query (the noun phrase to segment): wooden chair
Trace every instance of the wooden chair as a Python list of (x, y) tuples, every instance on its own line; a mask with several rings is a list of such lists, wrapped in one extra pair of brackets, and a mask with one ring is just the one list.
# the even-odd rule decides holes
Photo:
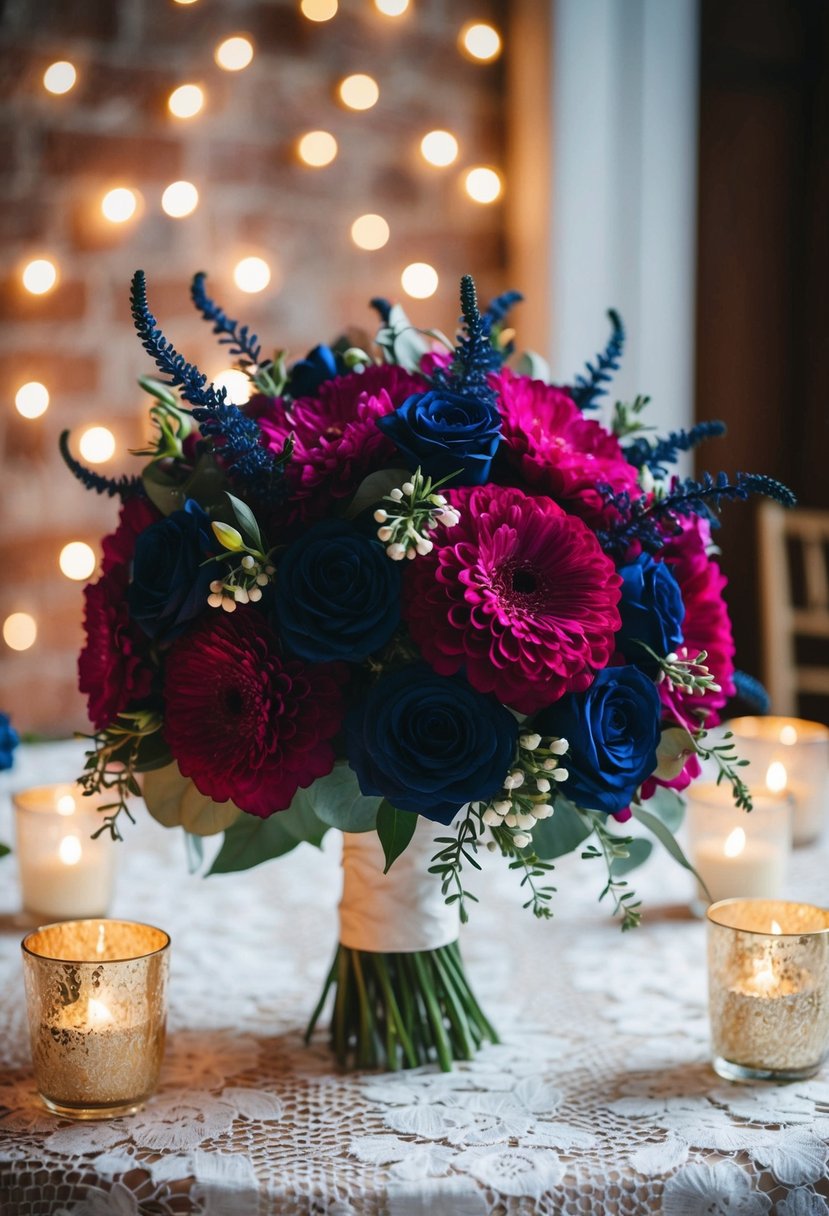
[(758, 514), (760, 590), (765, 684), (770, 696), (772, 712), (783, 715), (797, 714), (798, 697), (803, 694), (829, 697), (829, 667), (799, 663), (796, 648), (797, 638), (822, 639), (829, 646), (829, 574), (827, 570), (827, 550), (829, 546), (829, 512), (802, 508), (786, 509), (773, 502), (762, 502)]

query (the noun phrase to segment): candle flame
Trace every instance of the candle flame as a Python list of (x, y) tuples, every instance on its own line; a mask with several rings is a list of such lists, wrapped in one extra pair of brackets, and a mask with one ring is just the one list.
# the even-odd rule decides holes
[(753, 960), (753, 987), (762, 994), (769, 994), (776, 985), (777, 980), (772, 959), (769, 953), (762, 958)]
[(772, 919), (771, 924), (771, 934), (778, 935), (782, 934), (782, 928), (776, 920)]
[(773, 793), (780, 793), (786, 789), (787, 785), (787, 771), (782, 762), (775, 760), (769, 766), (766, 776), (766, 784), (769, 791)]
[(73, 814), (76, 808), (75, 800), (71, 794), (64, 794), (58, 798), (56, 806), (57, 813), (63, 816), (67, 816)]
[(790, 724), (786, 724), (781, 728), (780, 735), (780, 741), (783, 745), (790, 746), (796, 743), (798, 739), (798, 734), (796, 728)]
[(742, 853), (746, 844), (746, 834), (742, 827), (735, 827), (724, 842), (723, 851), (726, 857), (736, 857)]
[(113, 1021), (113, 1016), (107, 1005), (103, 1002), (91, 997), (88, 1003), (88, 1014), (89, 1020), (92, 1025), (102, 1025)]
[(82, 848), (80, 840), (77, 836), (71, 835), (63, 838), (60, 842), (58, 850), (58, 854), (62, 863), (68, 866), (72, 866), (76, 864), (80, 861), (82, 854)]

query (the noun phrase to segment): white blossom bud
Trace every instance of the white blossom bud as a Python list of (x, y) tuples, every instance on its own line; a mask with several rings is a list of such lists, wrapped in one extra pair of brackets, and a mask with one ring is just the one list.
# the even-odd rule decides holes
[(433, 542), (423, 537), (421, 540), (417, 542), (416, 547), (417, 553), (421, 555), (426, 555), (431, 552), (434, 547)]
[(259, 602), (262, 598), (262, 590), (258, 587), (254, 587), (249, 590), (248, 595), (250, 602)]
[(487, 850), (491, 853), (497, 852), (498, 847), (495, 841), (487, 841), (486, 846)]
[(401, 488), (403, 494), (408, 496), (413, 494), (415, 488), (412, 482), (408, 481), (403, 484)]
[(497, 813), (501, 816), (508, 814), (511, 810), (512, 806), (511, 800), (507, 799), (503, 799), (493, 803), (493, 807)]
[(527, 735), (522, 735), (519, 740), (521, 747), (526, 750), (533, 751), (538, 747), (541, 741), (541, 737), (538, 733), (534, 733)]
[(710, 691), (717, 692), (722, 692), (721, 685), (716, 683), (712, 683), (708, 686)]
[(235, 611), (237, 606), (235, 600), (231, 598), (223, 598), (221, 605), (224, 611), (231, 613)]
[(417, 550), (413, 547), (409, 547), (406, 551), (406, 558), (410, 560), (416, 559), (417, 554)]
[(553, 757), (547, 757), (543, 762), (542, 767), (545, 771), (549, 771), (554, 770), (557, 766), (558, 760)]
[(553, 779), (559, 783), (567, 781), (569, 777), (569, 771), (563, 768), (558, 768), (553, 774)]
[(220, 593), (212, 592), (207, 599), (208, 605), (212, 607), (217, 608), (222, 606), (223, 598)]
[(548, 818), (553, 814), (554, 808), (550, 803), (539, 803), (534, 806), (532, 812), (536, 819), (543, 820)]
[(483, 823), (490, 827), (499, 826), (501, 822), (501, 816), (491, 807), (484, 811), (482, 818)]
[(524, 784), (524, 773), (520, 770), (516, 769), (511, 772), (504, 783), (504, 788), (509, 788), (513, 789), (518, 788)]
[(433, 493), (430, 497), (430, 502), (436, 506), (443, 507), (447, 505), (447, 500), (443, 494), (437, 493)]
[(544, 777), (536, 777), (536, 785), (539, 792), (545, 793), (550, 790), (550, 783), (548, 779)]
[(234, 590), (234, 594), (236, 602), (242, 604), (248, 603), (249, 599), (249, 592), (243, 587), (236, 587)]
[(261, 573), (256, 576), (256, 584), (260, 586), (266, 586), (269, 581), (269, 576), (265, 573)]
[(512, 840), (516, 848), (523, 848), (529, 845), (531, 841), (531, 837), (529, 834), (522, 832), (518, 832), (513, 835)]
[(518, 813), (516, 816), (517, 826), (521, 828), (531, 828), (534, 826), (535, 816), (529, 813)]
[(506, 815), (506, 816), (504, 821), (507, 827), (513, 828), (517, 826), (517, 817), (514, 813), (510, 813)]
[(389, 496), (392, 499), (397, 502), (401, 501), (403, 496), (403, 491), (396, 487), (390, 491)]
[(391, 559), (397, 561), (402, 560), (406, 555), (406, 551), (403, 545), (397, 542), (396, 542), (387, 546), (386, 553)]
[(644, 465), (640, 467), (638, 478), (639, 484), (642, 491), (647, 494), (652, 492), (655, 486), (655, 480), (652, 472), (648, 465)]
[(218, 579), (213, 581), (209, 584), (209, 588), (211, 593), (220, 594), (223, 588), (223, 584), (222, 580)]
[(272, 564), (268, 564), (265, 568), (265, 575), (272, 576), (275, 572), (275, 568)]
[(381, 526), (377, 531), (378, 540), (385, 542), (391, 539), (393, 532), (392, 528), (388, 526)]
[(254, 558), (251, 555), (247, 554), (241, 559), (241, 566), (245, 569), (249, 570), (253, 568), (255, 564)]
[(388, 518), (387, 512), (383, 509), (379, 507), (374, 513), (373, 517), (376, 522), (381, 523), (385, 523)]
[(672, 664), (676, 663), (679, 657), (676, 652), (672, 651), (666, 657), (666, 662)]
[(555, 755), (560, 756), (566, 753), (569, 748), (569, 744), (568, 740), (564, 738), (552, 740), (549, 750)]

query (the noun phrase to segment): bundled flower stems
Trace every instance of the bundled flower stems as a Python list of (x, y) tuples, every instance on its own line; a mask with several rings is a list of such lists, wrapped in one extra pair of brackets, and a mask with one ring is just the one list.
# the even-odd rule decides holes
[(256, 338), (208, 297), (203, 274), (193, 279), (192, 301), (250, 379), (251, 398), (238, 407), (172, 348), (149, 309), (144, 275), (135, 273), (131, 301), (136, 330), (159, 375), (142, 379), (154, 428), (139, 475), (111, 481), (82, 467), (61, 440), (67, 464), (89, 488), (122, 499), (118, 529), (103, 540), (100, 577), (85, 589), (85, 639), (78, 670), (94, 731), (83, 781), (88, 791), (111, 790), (99, 830), (118, 838), (141, 772), (146, 806), (165, 825), (185, 827), (197, 867), (204, 835), (224, 833), (208, 872), (237, 871), (322, 839), (329, 826), (346, 833), (340, 944), (325, 987), (335, 989), (331, 1040), (343, 1064), (410, 1066), (435, 1058), (445, 1068), (496, 1035), (467, 983), (458, 947), (458, 923), (467, 919), (482, 847), (499, 854), (515, 873), (522, 902), (539, 918), (551, 915), (553, 859), (578, 848), (625, 929), (639, 922), (639, 904), (624, 875), (647, 856), (655, 836), (687, 865), (672, 835), (682, 811), (678, 795), (710, 758), (743, 807), (751, 803), (729, 738), (714, 745), (707, 734), (735, 687), (732, 635), (711, 538), (721, 503), (759, 492), (791, 505), (790, 492), (766, 476), (679, 478), (668, 472), (677, 455), (724, 429), (714, 422), (655, 439), (643, 420), (646, 397), (599, 412), (625, 339), (615, 313), (608, 346), (571, 386), (556, 386), (538, 355), (517, 356), (503, 318), (520, 297), (506, 292), (481, 312), (472, 278), (462, 279), (460, 333), (454, 341), (414, 330), (399, 307), (374, 300), (382, 324), (371, 349), (321, 345), (293, 364), (283, 351), (266, 359)]

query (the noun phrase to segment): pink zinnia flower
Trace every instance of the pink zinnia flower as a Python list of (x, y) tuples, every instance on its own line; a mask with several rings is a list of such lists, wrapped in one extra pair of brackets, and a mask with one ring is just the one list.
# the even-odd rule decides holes
[(266, 407), (259, 397), (252, 404), (266, 447), (280, 452), (288, 435), (294, 432), (296, 444), (293, 458), (286, 473), (292, 504), (302, 520), (317, 518), (324, 514), (331, 499), (349, 497), (365, 476), (395, 458), (395, 446), (376, 426), (376, 420), (392, 412), (411, 394), (423, 391), (426, 382), (393, 365), (369, 367), (363, 373), (354, 373), (324, 381), (316, 397), (301, 398), (288, 404), (274, 398)]
[(220, 803), (231, 799), (240, 809), (264, 818), (289, 806), (299, 786), (305, 788), (332, 770), (336, 756), (330, 741), (342, 725), (343, 709), (336, 668), (279, 658), (277, 639), (256, 609), (248, 608), (232, 614), (212, 613), (174, 644), (167, 661), (165, 685), (165, 737), (183, 775), (191, 777), (199, 791)]
[(154, 674), (146, 657), (147, 639), (130, 619), (126, 602), (126, 595), (129, 578), (127, 565), (113, 565), (97, 582), (87, 585), (84, 591), (85, 608), (84, 617), (85, 642), (78, 659), (79, 690), (88, 697), (88, 715), (96, 730), (104, 730), (113, 723), (119, 713), (150, 694)]
[(614, 631), (619, 628), (620, 578), (588, 527), (547, 498), (529, 496), (517, 489), (491, 485), (453, 490), (446, 495), (462, 516), (459, 524), (449, 530), (441, 525), (432, 535), (435, 549), (407, 566), (404, 612), (413, 638), (436, 671), (447, 676), (463, 668), (470, 684), (481, 692), (494, 692), (503, 703), (527, 715), (547, 706), (569, 691), (584, 691), (592, 681), (595, 670), (608, 664), (614, 648)]
[(707, 727), (719, 722), (719, 711), (735, 691), (733, 681), (735, 649), (730, 621), (723, 593), (727, 580), (716, 561), (708, 556), (707, 549), (710, 543), (710, 528), (708, 522), (696, 516), (680, 520), (682, 531), (668, 540), (660, 551), (660, 557), (670, 565), (679, 585), (685, 607), (685, 615), (681, 627), (687, 652), (693, 656), (701, 650), (707, 651), (706, 664), (720, 686), (721, 692), (708, 691), (705, 695), (691, 694), (680, 689), (668, 690), (664, 681), (659, 686), (663, 701), (669, 711), (680, 722), (696, 729), (701, 715)]
[(522, 483), (536, 492), (548, 495), (571, 512), (580, 516), (595, 526), (607, 525), (611, 513), (596, 486), (608, 485), (615, 491), (637, 492), (637, 472), (626, 460), (617, 439), (596, 420), (586, 418), (566, 391), (505, 370), (489, 380), (497, 392), (503, 421), (499, 456), (520, 475)]
[(121, 507), (118, 525), (115, 532), (104, 537), (102, 544), (102, 570), (105, 574), (116, 566), (128, 566), (132, 560), (138, 535), (153, 523), (162, 518), (161, 513), (148, 499), (138, 496), (126, 500)]

